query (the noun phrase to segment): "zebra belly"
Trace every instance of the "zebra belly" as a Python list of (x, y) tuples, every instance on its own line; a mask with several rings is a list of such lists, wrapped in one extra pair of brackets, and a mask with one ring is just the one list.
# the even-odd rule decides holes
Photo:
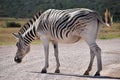
[(61, 39), (57, 39), (54, 41), (57, 41), (59, 43), (63, 43), (68, 44), (78, 42), (81, 38), (82, 37), (72, 36), (74, 37), (70, 37)]

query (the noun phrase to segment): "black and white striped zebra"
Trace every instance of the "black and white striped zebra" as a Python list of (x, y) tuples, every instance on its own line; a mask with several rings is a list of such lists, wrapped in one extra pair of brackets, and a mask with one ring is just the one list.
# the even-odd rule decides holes
[[(89, 72), (92, 68), (93, 61), (96, 54), (97, 60), (97, 67), (98, 67), (97, 71), (95, 75), (100, 75), (100, 71), (102, 70), (101, 53), (101, 50), (97, 45), (95, 41), (98, 33), (100, 23), (105, 24), (101, 19), (99, 15), (94, 11), (89, 9), (81, 8), (77, 8), (75, 9), (60, 10), (52, 9), (46, 10), (45, 12), (41, 14), (39, 13), (33, 17), (30, 21), (21, 28), (18, 33), (14, 33), (14, 36), (18, 38), (17, 46), (18, 48), (15, 58), (15, 60), (17, 63), (21, 62), (23, 57), (29, 52), (30, 47), (29, 43), (36, 39), (37, 36), (40, 37), (41, 41), (43, 42), (45, 54), (45, 65), (42, 70), (42, 73), (46, 73), (49, 65), (48, 57), (49, 51), (49, 41), (51, 41), (53, 43), (55, 54), (56, 59), (57, 67), (55, 71), (57, 73), (61, 72), (60, 71), (59, 69), (60, 65), (58, 54), (58, 43), (74, 43), (80, 40), (81, 37), (85, 39), (85, 40), (88, 44), (90, 48), (90, 54), (91, 56), (89, 66), (85, 73), (83, 74), (88, 75), (89, 75)], [(108, 22), (106, 26), (110, 26), (111, 24), (108, 25)]]

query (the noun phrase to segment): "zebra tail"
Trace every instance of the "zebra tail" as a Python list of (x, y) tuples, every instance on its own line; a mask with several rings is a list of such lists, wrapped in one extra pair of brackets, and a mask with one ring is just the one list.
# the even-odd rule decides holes
[(107, 26), (107, 27), (111, 27), (113, 23), (111, 14), (109, 13), (111, 12), (106, 9), (106, 11), (104, 15), (105, 22), (103, 21), (101, 17), (97, 14), (97, 18), (99, 22), (100, 23)]

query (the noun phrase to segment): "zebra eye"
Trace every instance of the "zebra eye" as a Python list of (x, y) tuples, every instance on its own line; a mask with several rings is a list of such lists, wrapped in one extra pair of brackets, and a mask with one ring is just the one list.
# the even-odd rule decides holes
[(19, 45), (18, 41), (16, 44), (17, 48)]

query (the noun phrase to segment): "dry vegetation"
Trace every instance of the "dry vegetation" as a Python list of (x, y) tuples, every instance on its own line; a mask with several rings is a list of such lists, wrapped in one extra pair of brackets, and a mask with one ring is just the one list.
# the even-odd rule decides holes
[(120, 23), (113, 23), (112, 27), (109, 27), (103, 26), (100, 31), (98, 38), (103, 39), (109, 39), (116, 38), (120, 38)]
[(24, 25), (28, 20), (29, 19), (24, 19), (20, 18), (16, 19), (17, 18), (0, 18), (0, 27), (4, 28), (3, 27), (5, 28), (6, 27), (6, 23), (8, 22), (12, 22), (21, 23), (19, 24)]
[(0, 45), (11, 44), (13, 44), (15, 41), (14, 37), (12, 36), (12, 32), (17, 32), (18, 30), (18, 28), (0, 28)]
[[(20, 29), (18, 28), (6, 28), (6, 22), (16, 22), (22, 24), (20, 25), (24, 25), (28, 20), (29, 19), (22, 19), (8, 18), (0, 18), (0, 45), (4, 45), (15, 44), (16, 40), (15, 39), (12, 35), (13, 32), (16, 32)], [(100, 39), (109, 39), (116, 38), (120, 38), (120, 23), (114, 23), (112, 27), (108, 28), (110, 27), (106, 27), (104, 26), (102, 27), (98, 37)], [(41, 41), (37, 40), (39, 41), (32, 42), (34, 43), (38, 43)]]
[[(8, 45), (15, 44), (16, 43), (16, 39), (13, 37), (12, 33), (15, 32), (19, 32), (17, 31), (21, 28), (6, 28), (6, 23), (9, 22), (14, 22), (19, 23), (23, 26), (29, 19), (22, 19), (8, 18), (0, 18), (0, 45)], [(34, 44), (39, 43), (41, 43), (39, 42), (41, 41), (37, 40), (32, 43), (36, 43)]]

